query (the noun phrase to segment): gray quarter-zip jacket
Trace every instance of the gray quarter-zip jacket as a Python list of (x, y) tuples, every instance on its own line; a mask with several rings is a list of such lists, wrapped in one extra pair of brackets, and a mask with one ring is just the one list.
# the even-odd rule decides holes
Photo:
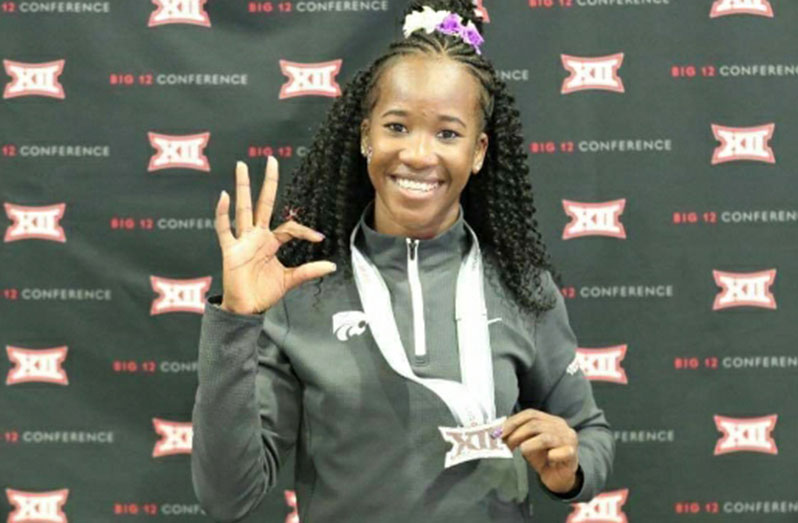
[[(314, 308), (315, 282), (306, 282), (261, 315), (239, 315), (220, 309), (221, 295), (209, 296), (201, 324), (198, 361), (198, 385), (193, 413), (192, 481), (203, 510), (218, 521), (237, 521), (250, 512), (275, 483), (277, 474), (292, 446), (296, 449), (295, 484), (300, 522), (304, 523), (389, 522), (470, 523), (531, 521), (528, 491), (530, 479), (552, 498), (569, 502), (588, 501), (601, 491), (610, 473), (615, 449), (609, 424), (594, 400), (591, 385), (575, 363), (576, 340), (570, 326), (562, 297), (547, 272), (544, 286), (556, 295), (556, 308), (537, 315), (524, 314), (513, 304), (507, 289), (486, 270), (485, 293), (492, 353), (497, 416), (509, 416), (523, 408), (535, 408), (562, 417), (578, 434), (582, 488), (562, 496), (548, 491), (516, 447), (513, 459), (478, 459), (444, 469), (444, 456), (452, 445), (443, 440), (437, 427), (458, 425), (443, 401), (434, 392), (395, 373), (384, 359), (369, 330), (354, 281), (335, 272), (326, 279)], [(415, 375), (461, 381), (454, 314), (455, 286), (460, 263), (472, 241), (465, 227), (462, 205), (457, 222), (434, 238), (420, 240), (378, 233), (373, 227), (373, 200), (362, 213), (356, 246), (377, 266), (389, 289), (401, 340)], [(493, 263), (483, 248), (483, 264)]]

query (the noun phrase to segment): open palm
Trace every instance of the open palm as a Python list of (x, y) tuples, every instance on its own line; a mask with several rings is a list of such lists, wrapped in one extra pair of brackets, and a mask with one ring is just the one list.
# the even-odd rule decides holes
[(217, 203), (215, 226), (222, 252), (223, 276), (223, 295), (221, 308), (239, 314), (260, 314), (276, 303), (290, 290), (306, 281), (329, 274), (335, 270), (335, 265), (328, 261), (309, 262), (297, 267), (285, 267), (276, 256), (280, 246), (292, 239), (304, 239), (315, 242), (323, 241), (324, 235), (291, 219), (281, 224), (273, 230), (269, 230), (278, 182), (278, 161), (269, 155), (264, 181), (253, 220), (251, 193), (247, 165), (239, 161), (236, 166), (236, 230), (234, 235), (230, 227), (229, 210), (229, 196), (224, 190)]

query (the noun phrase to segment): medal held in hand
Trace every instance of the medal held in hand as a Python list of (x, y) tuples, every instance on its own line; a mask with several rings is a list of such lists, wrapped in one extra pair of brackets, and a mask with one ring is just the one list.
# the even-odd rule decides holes
[(476, 234), (466, 222), (465, 226), (472, 238), (471, 248), (461, 263), (457, 279), (455, 305), (455, 311), (462, 383), (438, 378), (420, 378), (413, 371), (403, 347), (392, 309), (389, 290), (377, 267), (355, 246), (355, 238), (360, 226), (355, 227), (350, 237), (351, 256), (355, 282), (373, 337), (386, 361), (396, 373), (431, 390), (443, 400), (460, 426), (456, 427), (439, 427), (443, 439), (453, 445), (445, 459), (445, 468), (470, 460), (493, 457), (512, 458), (512, 453), (500, 439), (490, 438), (490, 432), (501, 425), (504, 418), (496, 420), (494, 390), (493, 368), (483, 283), (482, 258)]

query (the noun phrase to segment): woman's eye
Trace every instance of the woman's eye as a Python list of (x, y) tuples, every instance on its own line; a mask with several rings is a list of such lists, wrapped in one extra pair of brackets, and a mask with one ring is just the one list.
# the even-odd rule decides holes
[[(452, 140), (460, 136), (460, 134), (454, 131), (448, 129), (441, 131), (444, 139), (448, 140)], [(391, 123), (385, 124), (385, 127), (391, 131), (396, 132), (403, 132), (404, 128), (404, 124), (396, 123)]]

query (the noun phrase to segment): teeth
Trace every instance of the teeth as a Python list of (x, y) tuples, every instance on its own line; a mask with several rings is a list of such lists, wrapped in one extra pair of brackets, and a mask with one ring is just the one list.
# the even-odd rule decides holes
[(436, 188), (439, 183), (425, 183), (413, 181), (401, 178), (394, 178), (395, 182), (401, 187), (412, 190), (423, 192), (428, 192)]

